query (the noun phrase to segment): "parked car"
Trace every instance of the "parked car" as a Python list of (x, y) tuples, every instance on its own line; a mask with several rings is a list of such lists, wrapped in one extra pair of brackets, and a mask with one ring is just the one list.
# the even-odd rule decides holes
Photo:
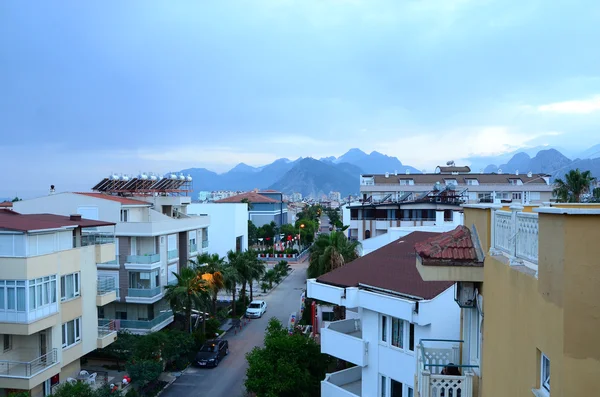
[(245, 312), (246, 317), (251, 318), (260, 318), (266, 312), (267, 308), (267, 303), (261, 300), (253, 300), (249, 305), (246, 310), (246, 314)]
[(229, 354), (228, 341), (221, 339), (211, 340), (205, 342), (199, 351), (196, 355), (195, 360), (196, 365), (203, 367), (209, 367), (207, 366), (217, 367), (220, 360)]

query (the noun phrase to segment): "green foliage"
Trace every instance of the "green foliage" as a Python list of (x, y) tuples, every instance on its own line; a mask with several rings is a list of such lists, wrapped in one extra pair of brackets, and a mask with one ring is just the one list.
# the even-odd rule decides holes
[(257, 229), (257, 238), (263, 238), (263, 244), (270, 246), (273, 245), (275, 235), (278, 234), (278, 229), (276, 224), (272, 221), (270, 224), (266, 224)]
[(30, 392), (28, 391), (24, 391), (22, 392), (10, 392), (8, 393), (8, 397), (30, 397)]
[(105, 348), (100, 350), (100, 352), (110, 357), (113, 357), (117, 362), (117, 370), (121, 370), (121, 363), (125, 363), (133, 355), (134, 347), (142, 336), (133, 334), (125, 330), (118, 332), (116, 340)]
[(275, 272), (281, 277), (285, 277), (291, 270), (291, 266), (289, 265), (287, 261), (279, 261), (274, 267)]
[(307, 206), (301, 211), (297, 214), (297, 218), (299, 219), (303, 219), (316, 220), (320, 217), (323, 211), (323, 207), (319, 204), (315, 205)]
[(152, 382), (156, 381), (162, 372), (163, 369), (161, 361), (138, 359), (134, 358), (126, 364), (126, 368), (133, 384), (138, 387), (143, 387)]
[(250, 220), (248, 220), (248, 244), (251, 246), (257, 243), (258, 235), (258, 229), (256, 225)]
[(246, 355), (249, 366), (247, 370), (245, 384), (246, 389), (262, 397), (312, 397), (320, 394), (320, 381), (324, 379), (327, 367), (332, 359), (328, 356), (320, 353), (320, 346), (313, 340), (303, 335), (299, 332), (289, 335), (287, 330), (275, 317), (269, 321), (264, 341), (264, 347), (256, 347)]
[(557, 178), (554, 183), (554, 188), (553, 192), (558, 202), (576, 203), (581, 202), (581, 196), (589, 192), (590, 190), (590, 185), (597, 179), (592, 176), (589, 170), (583, 172), (578, 169), (574, 170), (570, 170), (565, 176), (565, 179)]
[(276, 270), (272, 269), (271, 269), (267, 271), (263, 277), (263, 281), (268, 284), (268, 288), (272, 288), (274, 282), (277, 282), (278, 274)]
[(262, 282), (261, 285), (261, 289), (263, 293), (266, 293), (268, 289), (270, 289), (269, 283), (265, 282)]
[[(98, 388), (100, 389), (94, 390), (89, 384), (81, 382), (73, 383), (64, 382), (57, 386), (52, 396), (57, 397), (122, 397), (121, 391), (117, 391), (111, 392), (111, 391), (108, 385)], [(22, 397), (29, 396), (29, 392), (23, 392), (25, 393), (9, 394), (10, 397)]]
[(193, 336), (185, 332), (174, 330), (163, 330), (158, 333), (162, 334), (162, 344), (161, 357), (169, 368), (173, 367), (176, 370), (182, 369), (187, 365), (189, 356), (194, 350), (194, 340)]
[(22, 199), (17, 196), (10, 201), (15, 202), (22, 201)]
[(159, 360), (161, 357), (163, 348), (166, 342), (166, 332), (154, 332), (143, 336), (138, 339), (135, 344), (134, 347), (133, 357), (144, 360)]
[(206, 333), (207, 339), (213, 338), (216, 337), (216, 333), (220, 330), (220, 321), (214, 318), (213, 318), (206, 320)]
[(345, 235), (341, 232), (334, 231), (328, 235), (324, 234), (320, 235), (310, 249), (309, 265), (307, 271), (308, 278), (316, 278), (358, 258), (360, 243), (356, 241), (349, 241)]
[(185, 329), (190, 331), (191, 317), (192, 310), (196, 309), (204, 313), (210, 307), (211, 295), (211, 291), (210, 287), (195, 270), (189, 267), (185, 267), (180, 270), (179, 274), (175, 274), (178, 283), (165, 287), (165, 298), (169, 303), (173, 311), (183, 313), (185, 317)]
[[(319, 229), (319, 224), (316, 219), (302, 218), (296, 221), (295, 227), (300, 231), (300, 235), (301, 239), (300, 240), (301, 244), (305, 246), (311, 244), (314, 240), (315, 235)], [(302, 224), (305, 227), (301, 227)]]

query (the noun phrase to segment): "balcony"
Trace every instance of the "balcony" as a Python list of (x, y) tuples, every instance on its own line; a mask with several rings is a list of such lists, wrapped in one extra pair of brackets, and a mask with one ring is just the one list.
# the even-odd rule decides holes
[(160, 254), (146, 254), (144, 255), (131, 255), (127, 256), (126, 261), (126, 263), (137, 264), (152, 264), (160, 262)]
[(321, 330), (321, 352), (328, 354), (343, 360), (348, 361), (361, 367), (367, 365), (368, 342), (363, 340), (360, 320), (356, 319), (345, 319), (347, 320), (336, 321), (331, 323)]
[(102, 277), (97, 280), (97, 285), (96, 306), (103, 306), (116, 300), (117, 297), (116, 292), (116, 285), (114, 277)]
[(168, 250), (167, 255), (169, 261), (178, 259), (178, 254), (179, 256), (178, 249), (171, 249), (173, 250)]
[(162, 286), (156, 286), (158, 287), (150, 288), (129, 288), (128, 291), (127, 296), (130, 297), (135, 297), (150, 298), (155, 297), (162, 294)]
[[(83, 246), (97, 245), (108, 244), (115, 244), (115, 238), (113, 234), (97, 233), (92, 234), (83, 234), (79, 237), (80, 236), (73, 236), (74, 242), (74, 247)], [(80, 243), (81, 244), (77, 245), (77, 239), (80, 239)], [(113, 250), (114, 253), (114, 247)]]
[(321, 383), (321, 395), (329, 397), (360, 397), (362, 394), (362, 367), (354, 367), (326, 375), (325, 379)]
[(195, 243), (190, 243), (189, 246), (189, 252), (190, 254), (199, 252), (198, 251), (198, 245)]
[(142, 334), (158, 331), (168, 325), (173, 321), (173, 314), (171, 310), (167, 310), (163, 313), (162, 313), (150, 320), (109, 320), (107, 319), (99, 320), (99, 324), (104, 325), (108, 324), (110, 321), (114, 321), (116, 329), (126, 329), (133, 333)]
[[(478, 395), (476, 376), (474, 369), (479, 367), (475, 365), (461, 365), (460, 344), (464, 342), (460, 340), (451, 340), (421, 339), (417, 348), (417, 383), (415, 387), (418, 397), (431, 397), (458, 396), (460, 391), (460, 397), (472, 397)], [(453, 362), (454, 369), (461, 375), (441, 375), (442, 370)]]
[(202, 243), (202, 248), (203, 250), (208, 248), (209, 244), (209, 241), (207, 240), (203, 240)]
[(50, 377), (60, 372), (60, 366), (58, 365), (57, 349), (54, 348), (44, 355), (36, 357), (30, 360), (33, 350), (26, 349), (14, 351), (12, 356), (16, 355), (25, 358), (21, 361), (0, 361), (0, 388), (5, 389), (14, 389), (29, 390), (36, 386)]
[(102, 325), (99, 325), (98, 330), (97, 348), (104, 348), (116, 340), (117, 336), (117, 328), (115, 320), (111, 320)]
[(510, 257), (513, 261), (521, 263), (537, 271), (538, 257), (538, 234), (539, 230), (538, 221), (538, 216), (536, 213), (522, 212), (523, 206), (514, 205), (510, 207), (511, 211), (506, 211), (498, 210), (492, 211), (492, 249), (496, 254), (502, 253)]

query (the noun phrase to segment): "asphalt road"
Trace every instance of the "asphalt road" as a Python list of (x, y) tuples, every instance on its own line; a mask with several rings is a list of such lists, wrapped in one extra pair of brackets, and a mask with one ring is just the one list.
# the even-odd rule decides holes
[(245, 354), (250, 351), (256, 346), (262, 346), (267, 323), (270, 318), (276, 317), (286, 326), (291, 312), (299, 312), (301, 295), (306, 283), (306, 272), (307, 262), (296, 265), (291, 265), (294, 270), (287, 278), (268, 295), (261, 298), (267, 302), (268, 307), (264, 316), (259, 319), (252, 319), (249, 324), (236, 334), (232, 331), (228, 332), (225, 337), (229, 342), (230, 354), (222, 360), (217, 368), (198, 368), (190, 366), (181, 376), (162, 393), (160, 397), (199, 396), (222, 397), (240, 397), (245, 395), (244, 382), (247, 366)]

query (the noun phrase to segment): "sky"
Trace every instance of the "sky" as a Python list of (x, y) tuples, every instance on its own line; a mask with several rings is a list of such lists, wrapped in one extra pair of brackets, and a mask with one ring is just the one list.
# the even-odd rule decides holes
[(347, 0), (83, 1), (36, 2), (35, 6), (19, 0), (0, 1), (0, 159), (5, 171), (0, 179), (0, 197), (42, 195), (52, 183), (60, 190), (86, 190), (111, 173), (165, 172), (200, 166), (222, 173), (241, 161), (258, 167), (280, 158), (339, 156), (351, 148), (383, 152), (420, 169), (431, 169), (449, 159), (466, 163), (471, 156), (493, 155), (539, 145), (557, 146), (574, 155), (600, 143), (600, 53), (597, 49), (600, 32), (600, 3), (596, 0)]

